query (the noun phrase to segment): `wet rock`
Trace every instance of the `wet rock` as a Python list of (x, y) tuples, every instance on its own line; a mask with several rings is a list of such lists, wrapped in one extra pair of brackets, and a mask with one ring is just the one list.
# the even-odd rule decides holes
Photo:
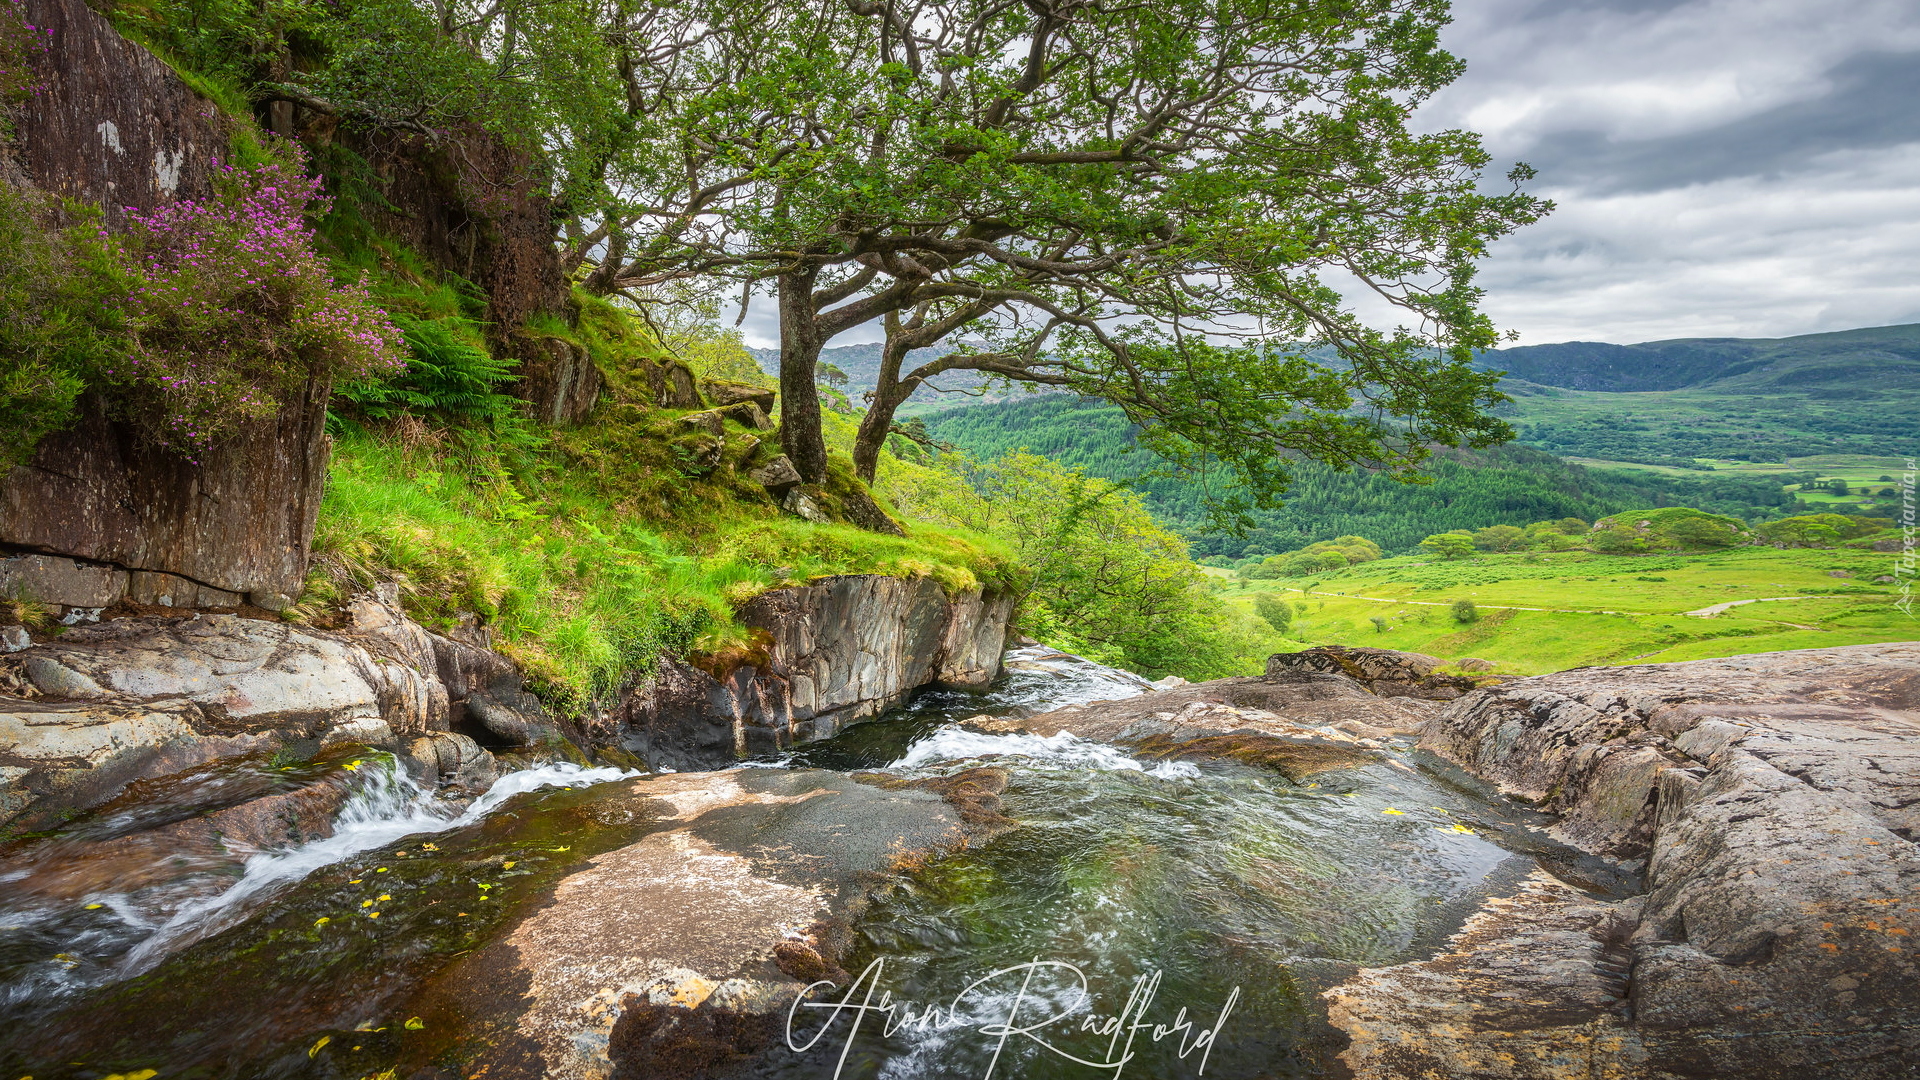
[[(1547, 954), (1515, 962), (1497, 979), (1394, 1002), (1375, 971), (1331, 992), (1340, 1015), (1363, 1061), (1431, 1076), (1844, 1078), (1866, 1080), (1909, 1076), (1920, 1055), (1920, 974), (1912, 946), (1920, 909), (1920, 645), (1903, 643), (1777, 653), (1663, 665), (1578, 669), (1486, 689), (1446, 707), (1429, 725), (1421, 744), (1561, 817), (1551, 832), (1586, 851), (1644, 866), (1647, 894), (1631, 906), (1615, 904), (1605, 939), (1621, 956), (1623, 1011), (1516, 1009), (1513, 1000), (1552, 991), (1556, 979), (1581, 965), (1578, 940), (1564, 937), (1558, 966)], [(1422, 1058), (1394, 1058), (1396, 1040), (1369, 1033), (1416, 1032)], [(1444, 957), (1423, 970), (1438, 978), (1453, 963)], [(1494, 963), (1490, 945), (1473, 964)]]
[(1011, 775), (1004, 769), (984, 765), (946, 776), (909, 779), (885, 773), (867, 772), (851, 774), (861, 782), (888, 789), (914, 788), (933, 792), (945, 799), (959, 812), (962, 821), (979, 828), (997, 830), (1013, 826), (1013, 820), (1001, 813), (999, 796), (1006, 790)]
[(406, 755), (414, 764), (415, 771), (428, 783), (463, 794), (476, 796), (485, 792), (498, 777), (498, 765), (494, 757), (467, 736), (449, 732), (436, 732), (412, 740), (405, 748)]
[(983, 689), (997, 674), (1012, 598), (971, 592), (950, 597), (932, 580), (845, 574), (804, 587), (769, 591), (741, 606), (739, 619), (762, 634), (761, 644), (748, 652), (691, 662), (664, 656), (653, 679), (627, 693), (613, 711), (588, 721), (584, 739), (594, 749), (618, 749), (642, 759), (678, 768), (709, 767), (838, 733), (844, 726), (897, 707), (919, 686)]
[(0, 652), (13, 653), (22, 651), (32, 646), (33, 642), (27, 630), (20, 625), (0, 627)]
[[(465, 1046), (480, 1046), (461, 1074), (578, 1080), (605, 1076), (698, 1078), (743, 1061), (779, 1040), (789, 1006), (813, 979), (841, 975), (837, 959), (870, 892), (885, 885), (900, 863), (964, 843), (973, 832), (953, 807), (931, 791), (883, 790), (825, 771), (738, 770), (719, 773), (682, 773), (631, 782), (630, 791), (657, 809), (655, 830), (635, 842), (594, 858), (569, 875), (504, 938), (474, 951), (438, 977), (406, 1011)], [(484, 1040), (462, 1033), (488, 1031)]]
[(1596, 901), (1538, 872), (1513, 896), (1493, 899), (1431, 960), (1364, 971), (1324, 995), (1332, 1024), (1350, 1036), (1350, 1046), (1338, 1056), (1354, 1076), (1374, 1080), (1407, 1077), (1512, 1080), (1653, 1080), (1674, 1074), (1644, 1070), (1645, 1050), (1630, 1023), (1626, 992), (1628, 956), (1622, 940), (1631, 906)]

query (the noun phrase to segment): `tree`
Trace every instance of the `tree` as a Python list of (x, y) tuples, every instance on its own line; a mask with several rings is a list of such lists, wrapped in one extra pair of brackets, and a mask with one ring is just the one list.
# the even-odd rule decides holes
[(1455, 620), (1462, 623), (1472, 623), (1479, 618), (1476, 604), (1470, 599), (1458, 599), (1451, 604), (1450, 613)]
[(1374, 627), (1377, 633), (1385, 633), (1389, 629), (1388, 620), (1382, 616), (1372, 616), (1369, 620)]
[(1477, 530), (1473, 535), (1473, 544), (1478, 549), (1491, 552), (1509, 552), (1524, 549), (1529, 546), (1529, 538), (1525, 530), (1519, 527), (1510, 525), (1495, 525)]
[[(633, 141), (613, 166), (631, 193), (596, 223), (574, 222), (570, 255), (600, 290), (644, 289), (678, 275), (723, 274), (750, 286), (771, 283), (781, 314), (782, 445), (807, 480), (826, 470), (813, 370), (827, 340), (876, 318), (887, 320), (889, 354), (859, 439), (858, 466), (868, 476), (897, 404), (932, 374), (962, 368), (1115, 400), (1142, 429), (1142, 440), (1194, 477), (1222, 466), (1261, 501), (1286, 484), (1285, 453), (1414, 475), (1431, 444), (1488, 446), (1511, 433), (1483, 410), (1500, 400), (1492, 374), (1471, 370), (1472, 355), (1496, 341), (1471, 277), (1488, 241), (1543, 214), (1545, 204), (1517, 192), (1485, 194), (1478, 184), (1488, 157), (1469, 133), (1410, 134), (1409, 114), (1461, 69), (1436, 43), (1446, 6), (1436, 0), (1309, 0), (1279, 9), (1261, 0), (1181, 0), (1139, 5), (931, 0), (906, 12), (893, 3), (816, 4), (709, 0), (671, 65), (627, 73), (630, 94), (648, 101), (657, 138)], [(1406, 311), (1419, 332), (1380, 332), (1364, 324), (1321, 277), (1349, 274)], [(971, 328), (983, 341), (902, 373), (905, 352)]]
[(1421, 541), (1419, 546), (1444, 560), (1455, 560), (1472, 556), (1476, 550), (1472, 535), (1464, 532), (1454, 532), (1432, 535)]
[(1283, 635), (1289, 632), (1294, 613), (1294, 609), (1291, 603), (1276, 594), (1269, 592), (1261, 592), (1254, 598), (1254, 607), (1257, 615), (1270, 625), (1275, 631)]

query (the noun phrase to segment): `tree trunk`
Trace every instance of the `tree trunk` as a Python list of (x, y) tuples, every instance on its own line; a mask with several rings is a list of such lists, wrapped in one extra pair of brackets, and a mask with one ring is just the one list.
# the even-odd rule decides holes
[(818, 484), (825, 482), (827, 461), (819, 399), (815, 383), (817, 362), (824, 342), (813, 303), (813, 287), (818, 270), (809, 268), (781, 274), (776, 280), (781, 332), (780, 383), (780, 422), (782, 447), (805, 483)]
[(874, 482), (879, 453), (890, 431), (896, 410), (918, 387), (918, 379), (903, 387), (898, 375), (911, 344), (905, 336), (895, 332), (894, 320), (889, 316), (889, 331), (870, 404), (859, 427), (853, 449), (853, 456), (856, 473), (860, 480), (870, 485)]

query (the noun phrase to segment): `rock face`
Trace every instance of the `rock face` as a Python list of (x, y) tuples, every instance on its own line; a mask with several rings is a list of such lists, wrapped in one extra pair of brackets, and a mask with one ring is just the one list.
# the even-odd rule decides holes
[(683, 768), (708, 767), (838, 733), (844, 726), (894, 708), (922, 685), (983, 689), (998, 673), (1012, 598), (969, 593), (950, 599), (934, 581), (849, 574), (799, 588), (775, 590), (748, 602), (739, 613), (743, 623), (762, 632), (762, 646), (748, 655), (686, 662), (664, 657), (656, 677), (627, 695), (615, 710), (590, 725), (586, 736), (596, 749), (618, 750), (655, 764)]
[(514, 337), (505, 346), (519, 358), (514, 394), (528, 403), (527, 410), (533, 419), (551, 427), (571, 426), (585, 421), (598, 405), (606, 381), (583, 346), (557, 337)]
[(24, 21), (46, 31), (47, 50), (27, 52), (31, 84), (44, 88), (25, 99), (18, 120), (17, 162), (26, 178), (41, 189), (101, 206), (111, 227), (122, 224), (126, 207), (149, 208), (177, 198), (210, 194), (215, 158), (227, 155), (230, 122), (146, 49), (125, 39), (81, 0), (26, 0)]
[[(108, 419), (103, 401), (87, 398), (75, 428), (48, 438), (29, 462), (0, 476), (0, 544), (13, 550), (76, 557), (121, 575), (109, 584), (126, 584), (105, 603), (127, 596), (176, 597), (205, 588), (207, 606), (226, 606), (250, 595), (269, 602), (300, 592), (324, 476), (326, 384), (311, 384), (291, 397), (274, 421), (253, 426), (207, 454), (199, 465), (140, 444), (132, 430)], [(23, 104), (14, 159), (0, 167), (43, 189), (105, 208), (110, 227), (123, 223), (125, 209), (209, 195), (215, 159), (227, 154), (231, 123), (147, 50), (123, 38), (80, 0), (28, 0), (25, 21), (51, 32), (46, 51), (29, 51), (32, 79), (41, 88)], [(59, 594), (40, 598), (76, 606), (100, 606), (100, 595)], [(165, 576), (141, 593), (142, 574)]]
[[(909, 787), (884, 790), (826, 771), (739, 770), (719, 773), (685, 773), (629, 782), (622, 794), (654, 828), (638, 841), (596, 857), (553, 887), (551, 896), (502, 940), (478, 950), (435, 978), (409, 1012), (477, 1052), (462, 1074), (570, 1080), (718, 1075), (782, 1040), (788, 1007), (807, 985), (823, 977), (848, 982), (836, 963), (867, 895), (902, 858), (952, 848), (980, 833), (939, 795)], [(604, 815), (613, 801), (603, 794), (597, 804)]]
[[(1920, 645), (1891, 643), (1671, 664), (1572, 670), (1482, 691), (1450, 705), (1430, 723), (1422, 744), (1562, 818), (1554, 831), (1578, 847), (1644, 867), (1647, 893), (1630, 901), (1607, 903), (1545, 884), (1486, 914), (1455, 939), (1452, 953), (1432, 961), (1367, 972), (1328, 993), (1337, 1023), (1354, 1037), (1343, 1059), (1360, 1076), (1705, 1078), (1894, 1080), (1920, 1068), (1920, 969), (1913, 958), (1920, 908)], [(1522, 1007), (1534, 997), (1559, 1006)]]
[[(346, 632), (327, 632), (231, 615), (118, 619), (76, 630), (0, 659), (0, 825), (34, 828), (55, 814), (113, 798), (131, 781), (171, 774), (209, 761), (290, 746), (351, 742), (393, 747), (434, 736), (469, 718), (498, 745), (531, 745), (556, 736), (551, 722), (502, 657), (428, 633), (376, 597), (351, 604), (353, 624)], [(469, 740), (420, 747), (421, 769), (471, 787), (483, 787), (492, 762)]]

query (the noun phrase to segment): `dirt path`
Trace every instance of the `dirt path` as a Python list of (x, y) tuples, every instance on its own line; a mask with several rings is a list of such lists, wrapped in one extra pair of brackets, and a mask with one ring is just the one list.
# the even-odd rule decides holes
[(1785, 596), (1787, 597), (1757, 598), (1730, 601), (1695, 610), (1683, 612), (1684, 615), (1708, 618), (1714, 617), (1734, 607), (1759, 602), (1792, 600), (1813, 599), (1813, 597), (1801, 596)]
[[(1588, 614), (1625, 615), (1657, 615), (1670, 613), (1654, 611), (1627, 612), (1597, 609), (1563, 609), (1506, 605), (1484, 604), (1476, 602), (1476, 607), (1494, 610), (1509, 610)], [(1814, 599), (1806, 596), (1765, 597), (1730, 601), (1680, 613), (1684, 615), (1706, 618), (1714, 617), (1734, 607), (1759, 602)], [(1368, 597), (1361, 595), (1302, 590), (1287, 590), (1300, 592), (1304, 595), (1348, 598), (1380, 603), (1444, 607), (1451, 606), (1452, 601), (1424, 601)]]

